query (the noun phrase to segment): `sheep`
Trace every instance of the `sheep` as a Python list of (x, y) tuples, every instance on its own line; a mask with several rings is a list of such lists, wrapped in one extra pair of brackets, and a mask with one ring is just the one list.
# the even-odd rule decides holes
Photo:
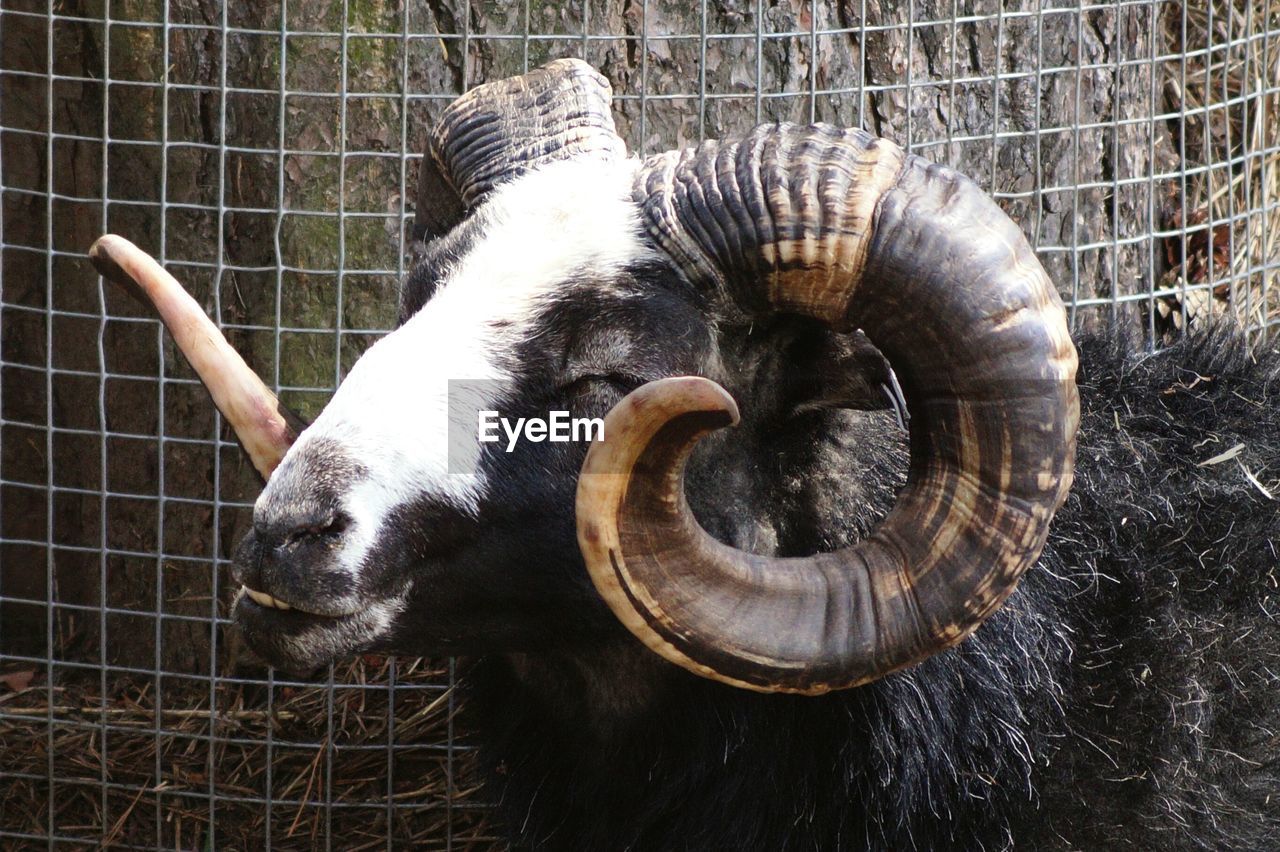
[[(119, 237), (103, 237), (90, 253), (102, 272), (153, 299), (267, 482), (235, 557), (235, 622), (266, 661), (300, 672), (364, 650), (461, 655), (488, 793), (517, 849), (1256, 849), (1280, 846), (1280, 521), (1274, 491), (1280, 465), (1280, 353), (1212, 328), (1150, 353), (1116, 333), (1069, 338), (1060, 300), (1018, 229), (966, 179), (862, 133), (823, 126), (766, 125), (738, 140), (636, 161), (613, 131), (607, 82), (585, 63), (561, 59), (520, 77), (479, 87), (452, 104), (432, 133), (422, 165), (417, 220), (423, 255), (403, 286), (399, 328), (366, 351), (316, 420), (304, 429), (218, 340), (159, 267)], [(527, 418), (558, 409), (604, 419), (602, 441), (526, 442), (512, 452), (475, 440), (476, 410)]]

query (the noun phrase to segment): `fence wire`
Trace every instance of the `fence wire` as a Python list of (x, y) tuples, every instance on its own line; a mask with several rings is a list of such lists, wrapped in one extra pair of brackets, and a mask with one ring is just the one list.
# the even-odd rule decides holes
[(1280, 0), (1059, 2), (1027, 0), (850, 0), (840, 3), (637, 0), (562, 4), (442, 0), (287, 0), (277, 5), (191, 0), (0, 1), (0, 771), (0, 846), (359, 848), (418, 842), (425, 848), (485, 848), (495, 843), (475, 791), (465, 734), (456, 729), (453, 663), (363, 657), (306, 680), (288, 679), (256, 663), (228, 624), (230, 549), (249, 525), (256, 478), (159, 325), (94, 275), (83, 253), (99, 232), (121, 232), (158, 257), (189, 288), (284, 401), (306, 417), (317, 412), (360, 352), (393, 324), (396, 284), (413, 261), (408, 234), (423, 136), (437, 114), (464, 89), (567, 55), (589, 60), (613, 81), (619, 132), (639, 154), (740, 132), (763, 120), (824, 121), (864, 127), (972, 175), (1022, 224), (1081, 326), (1106, 320), (1136, 327), (1153, 345), (1189, 326), (1231, 314), (1255, 335), (1280, 328)]

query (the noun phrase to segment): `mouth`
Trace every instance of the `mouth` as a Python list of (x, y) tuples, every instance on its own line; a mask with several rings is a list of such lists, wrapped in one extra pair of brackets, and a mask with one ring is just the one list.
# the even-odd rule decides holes
[(319, 619), (339, 619), (354, 615), (361, 611), (361, 607), (348, 605), (344, 606), (332, 603), (314, 604), (301, 604), (291, 601), (287, 601), (268, 592), (241, 585), (239, 599), (246, 599), (265, 609), (294, 612)]
[(232, 617), (253, 650), (269, 664), (292, 673), (307, 674), (336, 659), (367, 650), (385, 635), (395, 615), (403, 604), (395, 598), (352, 611), (330, 611), (314, 612), (294, 601), (285, 601), (267, 592), (242, 586), (233, 604)]
[[(293, 605), (280, 600), (267, 593), (250, 588), (247, 586), (241, 586), (241, 591), (261, 607), (272, 608), (286, 611), (296, 609)], [(300, 608), (296, 608), (301, 612), (307, 612)]]

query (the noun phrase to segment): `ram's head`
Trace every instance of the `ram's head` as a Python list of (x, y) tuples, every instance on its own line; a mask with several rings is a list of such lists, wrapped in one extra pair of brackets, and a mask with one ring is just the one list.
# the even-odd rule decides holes
[[(583, 63), (562, 59), (521, 77), (476, 88), (449, 107), (429, 139), (416, 211), (425, 257), (404, 285), (400, 326), (365, 352), (319, 417), (299, 434), (192, 302), (162, 286), (160, 269), (116, 237), (99, 241), (94, 259), (115, 278), (153, 290), (163, 315), (267, 481), (235, 560), (236, 619), (253, 646), (278, 665), (301, 670), (368, 647), (413, 653), (522, 651), (616, 638), (618, 620), (656, 653), (697, 673), (750, 688), (814, 693), (866, 682), (957, 643), (997, 608), (1041, 550), (1052, 515), (1070, 486), (1077, 415), (1075, 357), (1058, 297), (1017, 227), (967, 179), (860, 132), (826, 127), (764, 126), (737, 140), (634, 160), (613, 130), (608, 83)], [(772, 450), (800, 451), (828, 412), (867, 406), (890, 374), (879, 353), (893, 365), (910, 413), (910, 470), (895, 507), (873, 533), (849, 549), (781, 557), (784, 520), (769, 524), (768, 472), (786, 465)], [(494, 410), (509, 421), (564, 410), (577, 417), (605, 416), (603, 442), (526, 442), (516, 450), (477, 440), (476, 410)], [(737, 398), (749, 427), (699, 439), (738, 420)]]

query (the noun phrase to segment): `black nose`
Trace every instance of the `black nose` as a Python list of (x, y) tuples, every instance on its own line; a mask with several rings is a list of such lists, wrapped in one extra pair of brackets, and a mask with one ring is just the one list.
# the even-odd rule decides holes
[(253, 526), (258, 545), (265, 551), (270, 552), (322, 540), (331, 541), (341, 536), (348, 523), (347, 515), (334, 508), (321, 506), (290, 504), (267, 512), (255, 512)]

